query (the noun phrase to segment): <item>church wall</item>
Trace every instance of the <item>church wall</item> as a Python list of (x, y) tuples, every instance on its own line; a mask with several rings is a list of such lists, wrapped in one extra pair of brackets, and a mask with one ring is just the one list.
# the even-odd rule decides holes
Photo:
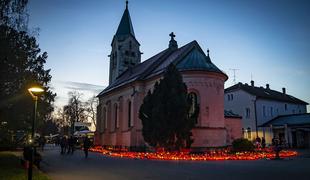
[[(108, 104), (111, 106), (108, 110), (108, 126), (104, 133), (103, 144), (108, 145), (137, 146), (143, 146), (145, 145), (142, 134), (142, 124), (139, 118), (139, 109), (143, 101), (143, 99), (149, 90), (153, 90), (154, 85), (156, 81), (159, 81), (160, 76), (141, 82), (136, 82), (132, 84), (108, 94), (104, 97), (100, 97), (100, 104)], [(207, 147), (226, 146), (226, 135), (224, 115), (224, 103), (223, 99), (224, 91), (224, 84), (225, 78), (222, 76), (214, 73), (200, 72), (182, 72), (183, 80), (187, 84), (189, 92), (193, 91), (199, 95), (200, 100), (200, 111), (199, 120), (197, 125), (198, 129), (193, 130), (194, 140), (195, 138), (194, 146), (199, 147)], [(119, 123), (119, 127), (115, 128), (113, 105), (117, 103), (119, 107), (118, 117)], [(132, 105), (131, 113), (132, 127), (128, 127), (128, 101), (131, 101)]]
[(225, 121), (226, 135), (226, 143), (227, 145), (231, 145), (234, 140), (242, 137), (242, 121), (241, 119), (243, 118), (239, 118), (225, 117)]
[(219, 147), (226, 146), (226, 132), (225, 128), (210, 128), (204, 127), (206, 128), (199, 127), (192, 129), (193, 137), (194, 141), (192, 145), (193, 148), (198, 147)]

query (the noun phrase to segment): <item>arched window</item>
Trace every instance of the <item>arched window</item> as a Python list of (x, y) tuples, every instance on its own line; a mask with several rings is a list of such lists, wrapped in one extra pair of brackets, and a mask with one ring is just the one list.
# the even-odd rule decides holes
[(107, 117), (106, 119), (107, 116), (106, 109), (104, 106), (103, 111), (102, 116), (103, 114), (102, 121), (102, 126), (103, 130), (107, 128)]
[(128, 127), (131, 127), (132, 126), (131, 117), (131, 101), (128, 101)]
[(189, 112), (189, 117), (191, 117), (195, 118), (196, 124), (198, 123), (199, 106), (199, 99), (196, 93), (192, 92), (191, 91), (188, 95), (189, 99), (191, 103), (191, 106)]
[(115, 128), (118, 128), (118, 123), (119, 125), (118, 120), (118, 106), (116, 103), (114, 106), (114, 121), (115, 125), (114, 123)]

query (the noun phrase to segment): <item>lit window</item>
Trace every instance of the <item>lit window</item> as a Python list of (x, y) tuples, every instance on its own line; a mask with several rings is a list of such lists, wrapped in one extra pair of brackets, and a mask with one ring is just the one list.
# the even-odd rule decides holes
[(247, 130), (247, 138), (250, 139), (251, 139), (251, 128), (248, 127)]

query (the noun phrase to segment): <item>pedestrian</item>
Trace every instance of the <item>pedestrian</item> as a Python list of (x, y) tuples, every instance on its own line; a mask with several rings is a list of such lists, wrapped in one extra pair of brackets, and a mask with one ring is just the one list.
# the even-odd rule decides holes
[(74, 138), (75, 137), (71, 136), (70, 137), (68, 140), (68, 149), (67, 154), (73, 154), (74, 150), (74, 144), (75, 146)]
[(91, 145), (91, 143), (88, 137), (86, 136), (84, 139), (83, 143), (83, 147), (85, 155), (85, 158), (89, 157), (88, 156), (88, 151)]
[(61, 150), (61, 154), (64, 154), (66, 152), (67, 146), (68, 145), (67, 138), (64, 136), (63, 136), (60, 142)]
[(266, 141), (264, 137), (262, 137), (262, 148), (264, 149), (266, 146)]

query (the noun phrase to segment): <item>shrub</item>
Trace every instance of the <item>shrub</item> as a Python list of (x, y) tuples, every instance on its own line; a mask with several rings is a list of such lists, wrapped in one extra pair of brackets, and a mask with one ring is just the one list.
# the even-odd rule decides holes
[(252, 142), (246, 139), (242, 138), (238, 139), (237, 139), (232, 142), (232, 151), (235, 152), (253, 151), (254, 151), (254, 146)]

